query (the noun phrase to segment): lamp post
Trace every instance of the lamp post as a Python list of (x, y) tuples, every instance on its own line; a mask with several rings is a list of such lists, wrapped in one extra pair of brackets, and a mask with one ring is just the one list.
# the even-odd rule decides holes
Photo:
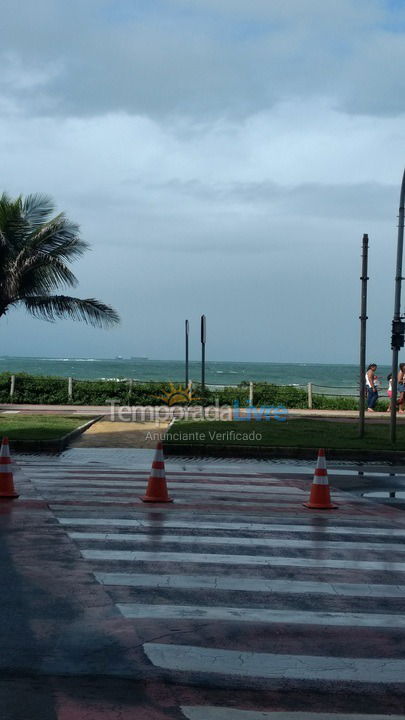
[(206, 389), (205, 388), (205, 355), (206, 333), (206, 316), (202, 314), (201, 319), (201, 339), (202, 351), (201, 374), (201, 380), (202, 390)]
[(405, 181), (405, 170), (404, 170), (401, 187), (400, 196), (398, 230), (396, 270), (395, 283), (395, 290), (394, 313), (392, 325), (392, 393), (391, 404), (390, 427), (390, 439), (393, 444), (396, 440), (396, 409), (397, 387), (398, 360), (399, 350), (404, 344), (404, 324), (401, 319), (401, 297), (402, 273), (404, 226)]
[(186, 318), (185, 323), (185, 387), (188, 388), (189, 382), (189, 322)]

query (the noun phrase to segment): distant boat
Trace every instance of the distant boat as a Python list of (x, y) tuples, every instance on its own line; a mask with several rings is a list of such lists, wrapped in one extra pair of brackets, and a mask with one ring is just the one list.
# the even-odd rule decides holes
[(124, 359), (123, 356), (117, 356), (113, 359), (118, 360), (122, 360)]

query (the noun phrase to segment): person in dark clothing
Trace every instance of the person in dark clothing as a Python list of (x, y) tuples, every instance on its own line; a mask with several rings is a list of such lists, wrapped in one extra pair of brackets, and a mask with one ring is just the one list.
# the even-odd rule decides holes
[(366, 373), (367, 401), (367, 407), (368, 411), (373, 412), (378, 399), (378, 387), (375, 373), (377, 366), (374, 362), (368, 366)]

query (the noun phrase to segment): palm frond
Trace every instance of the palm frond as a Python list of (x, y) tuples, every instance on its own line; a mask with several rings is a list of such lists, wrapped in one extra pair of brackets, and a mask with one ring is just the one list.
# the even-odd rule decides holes
[(9, 215), (10, 209), (14, 210), (18, 208), (20, 201), (20, 197), (13, 201), (7, 193), (3, 192), (0, 197), (0, 223)]
[(75, 287), (78, 283), (76, 276), (64, 262), (58, 258), (45, 253), (37, 253), (33, 256), (25, 259), (25, 262), (19, 267), (17, 272), (19, 292), (23, 296), (41, 293), (48, 293), (61, 286), (68, 287)]
[(27, 233), (27, 224), (21, 215), (21, 196), (13, 200), (4, 192), (0, 198), (0, 228), (7, 242), (8, 250), (12, 253), (18, 250)]
[(52, 199), (47, 195), (37, 193), (39, 194), (33, 194), (27, 195), (24, 199), (20, 198), (21, 215), (29, 225), (33, 228), (40, 226), (46, 221), (54, 210), (54, 205)]
[(79, 226), (75, 223), (70, 222), (62, 212), (49, 222), (39, 228), (29, 239), (29, 247), (31, 251), (40, 251), (44, 253), (48, 253), (66, 259), (74, 259), (82, 255), (89, 248), (89, 244), (79, 238)]
[[(4, 267), (4, 264), (7, 256), (8, 250), (8, 245), (7, 238), (4, 232), (3, 232), (0, 227), (0, 267)], [(1, 275), (0, 277), (0, 283), (1, 281)]]
[(22, 300), (27, 310), (36, 317), (52, 322), (59, 318), (68, 318), (77, 321), (82, 321), (95, 327), (109, 327), (118, 324), (120, 320), (118, 313), (111, 307), (93, 298), (86, 299), (82, 299), (61, 295), (56, 296), (39, 295), (23, 298)]

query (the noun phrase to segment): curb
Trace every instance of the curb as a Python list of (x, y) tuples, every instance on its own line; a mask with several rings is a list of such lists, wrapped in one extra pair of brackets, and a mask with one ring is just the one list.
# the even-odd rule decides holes
[(99, 415), (84, 423), (62, 437), (54, 440), (38, 441), (10, 441), (10, 445), (15, 452), (34, 452), (59, 453), (66, 449), (67, 446), (90, 427), (104, 417), (103, 415)]
[[(217, 445), (194, 445), (170, 444), (163, 442), (165, 455), (180, 455), (204, 457), (223, 457), (269, 459), (275, 458), (280, 459), (315, 459), (319, 448), (283, 447), (242, 446), (238, 445), (217, 447)], [(329, 460), (346, 460), (361, 461), (380, 460), (401, 463), (405, 463), (405, 451), (371, 451), (347, 449), (336, 449), (324, 447)]]

